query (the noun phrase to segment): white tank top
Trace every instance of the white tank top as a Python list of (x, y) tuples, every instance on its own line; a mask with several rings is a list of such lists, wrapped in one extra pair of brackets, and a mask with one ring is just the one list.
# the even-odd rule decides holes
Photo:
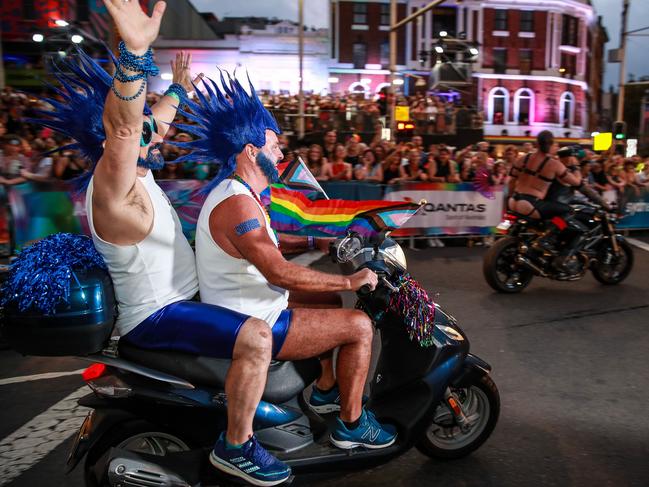
[(120, 335), (125, 335), (153, 313), (167, 305), (177, 301), (191, 299), (198, 291), (198, 282), (193, 251), (183, 233), (180, 221), (167, 196), (155, 182), (152, 174), (149, 170), (146, 176), (138, 178), (149, 195), (154, 213), (153, 223), (150, 233), (139, 243), (132, 245), (117, 245), (102, 240), (96, 233), (93, 222), (92, 201), (94, 177), (90, 181), (86, 194), (86, 208), (89, 226), (94, 244), (106, 263), (113, 282), (118, 308), (116, 327)]
[[(263, 209), (245, 186), (236, 180), (225, 179), (210, 192), (200, 212), (196, 233), (196, 255), (201, 301), (234, 310), (264, 320), (272, 327), (281, 313), (288, 306), (288, 291), (270, 284), (257, 268), (247, 260), (230, 256), (212, 238), (209, 227), (209, 218), (212, 211), (221, 202), (234, 195), (245, 195), (253, 200), (264, 215)], [(266, 229), (271, 240), (277, 245), (277, 239), (270, 226), (266, 224)], [(266, 223), (264, 217), (262, 224)]]

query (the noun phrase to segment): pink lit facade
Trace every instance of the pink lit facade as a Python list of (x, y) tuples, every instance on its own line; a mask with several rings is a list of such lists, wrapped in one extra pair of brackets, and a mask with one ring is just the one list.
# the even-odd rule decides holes
[[(601, 111), (601, 90), (603, 45), (608, 38), (589, 0), (448, 0), (401, 30), (398, 45), (398, 69), (400, 73), (428, 77), (435, 64), (435, 57), (420, 56), (421, 51), (431, 51), (440, 38), (440, 32), (446, 31), (447, 38), (465, 37), (467, 43), (477, 43), (479, 50), (477, 61), (472, 64), (472, 86), (463, 96), (464, 102), (479, 107), (483, 113), (486, 135), (534, 135), (547, 128), (558, 136), (581, 137), (598, 127), (598, 115)], [(331, 59), (329, 74), (337, 83), (332, 84), (333, 91), (360, 90), (370, 96), (387, 83), (389, 74), (386, 46), (389, 30), (385, 24), (385, 15), (389, 10), (389, 0), (360, 1), (344, 0), (331, 0)], [(408, 0), (399, 3), (399, 18), (411, 13), (430, 3), (425, 0)], [(405, 89), (412, 93), (415, 80), (406, 76)]]

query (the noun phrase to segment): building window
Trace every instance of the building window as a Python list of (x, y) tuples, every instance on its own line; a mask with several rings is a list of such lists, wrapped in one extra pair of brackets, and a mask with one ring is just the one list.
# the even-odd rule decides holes
[(521, 88), (514, 94), (514, 118), (519, 125), (530, 125), (534, 120), (534, 92), (528, 88)]
[(569, 128), (573, 124), (574, 118), (574, 107), (575, 103), (573, 94), (569, 92), (564, 92), (560, 98), (560, 121), (561, 125), (565, 128)]
[(390, 24), (390, 4), (381, 4), (380, 7), (380, 25), (385, 26), (389, 26)]
[(28, 20), (34, 20), (37, 18), (34, 6), (34, 0), (24, 0), (22, 3), (22, 13), (23, 19)]
[(562, 40), (561, 44), (569, 46), (578, 46), (578, 26), (579, 22), (578, 18), (563, 14), (563, 18), (562, 35)]
[(367, 24), (367, 3), (353, 3), (353, 24)]
[(520, 11), (520, 32), (534, 32), (534, 11)]
[(433, 9), (432, 17), (432, 32), (433, 38), (438, 38), (441, 31), (445, 31), (448, 36), (454, 37), (456, 36), (457, 16), (457, 9), (453, 7), (441, 7)]
[(562, 76), (573, 77), (578, 73), (576, 73), (577, 67), (577, 58), (575, 54), (562, 52), (561, 55), (561, 61), (560, 72)]
[(519, 49), (519, 64), (520, 74), (531, 74), (532, 66), (532, 49)]
[(353, 94), (361, 94), (365, 97), (369, 96), (368, 95), (369, 87), (364, 84), (360, 82), (354, 82), (349, 86), (348, 91), (352, 93)]
[(381, 43), (380, 48), (380, 63), (383, 67), (384, 66), (389, 64), (389, 58), (390, 52), (389, 47), (389, 43), (390, 42), (386, 41)]
[(494, 48), (493, 53), (493, 61), (494, 73), (499, 74), (503, 74), (506, 72), (507, 64), (507, 48)]
[(509, 94), (507, 90), (501, 87), (492, 88), (488, 98), (488, 119), (490, 123), (497, 125), (502, 125), (506, 123), (506, 116), (509, 106)]
[(353, 63), (355, 69), (364, 69), (367, 61), (367, 47), (365, 43), (353, 43)]
[(508, 10), (504, 9), (495, 9), (495, 17), (494, 30), (501, 31), (508, 31)]

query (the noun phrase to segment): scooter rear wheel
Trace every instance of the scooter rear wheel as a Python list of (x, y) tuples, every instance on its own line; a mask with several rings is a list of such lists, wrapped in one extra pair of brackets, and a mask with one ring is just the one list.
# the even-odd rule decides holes
[(431, 423), (426, 429), (425, 434), (416, 445), (418, 450), (431, 458), (442, 459), (455, 459), (465, 457), (478, 448), (487, 440), (493, 431), (498, 420), (500, 408), (500, 397), (496, 385), (489, 375), (485, 375), (467, 387), (453, 390), (460, 400), (464, 412), (469, 419), (473, 419), (472, 425), (466, 433), (460, 429), (448, 407), (444, 403), (438, 406)]

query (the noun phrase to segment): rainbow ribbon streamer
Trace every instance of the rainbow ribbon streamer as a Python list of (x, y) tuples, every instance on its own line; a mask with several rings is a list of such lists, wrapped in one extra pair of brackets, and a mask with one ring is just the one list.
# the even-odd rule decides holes
[(271, 219), (271, 226), (278, 232), (296, 235), (309, 235), (318, 237), (336, 237), (346, 235), (348, 231), (353, 231), (365, 236), (370, 236), (386, 230), (393, 230), (400, 227), (421, 207), (417, 204), (406, 202), (399, 202), (379, 200), (353, 201), (336, 199), (311, 201), (301, 192), (289, 190), (281, 185), (273, 185), (271, 191), (270, 215)]

